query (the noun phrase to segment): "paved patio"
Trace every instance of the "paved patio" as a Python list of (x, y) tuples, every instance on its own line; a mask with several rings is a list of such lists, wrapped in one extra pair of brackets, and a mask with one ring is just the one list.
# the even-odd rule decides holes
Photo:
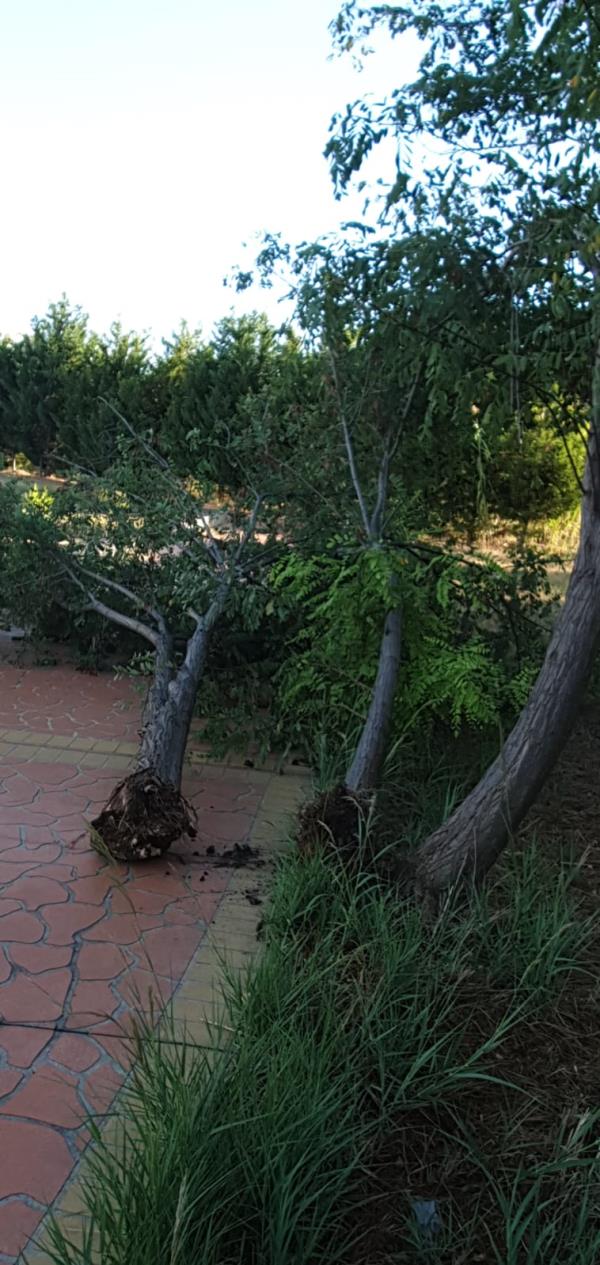
[(210, 764), (201, 751), (192, 752), (183, 787), (199, 813), (198, 839), (170, 851), (162, 860), (131, 866), (108, 864), (91, 848), (84, 828), (132, 760), (139, 726), (140, 698), (130, 682), (81, 675), (68, 669), (2, 667), (0, 679), (0, 1263), (45, 1258), (20, 1254), (36, 1239), (42, 1219), (50, 1206), (74, 1208), (64, 1201), (78, 1159), (87, 1142), (86, 1117), (107, 1113), (128, 1072), (128, 1035), (135, 1012), (152, 1013), (157, 1021), (165, 1003), (176, 996), (179, 1012), (197, 1040), (207, 1039), (206, 1017), (199, 1003), (207, 993), (209, 955), (228, 946), (242, 955), (254, 951), (257, 912), (245, 900), (244, 885), (252, 889), (256, 875), (234, 876), (221, 854), (235, 843), (264, 842), (282, 831), (302, 788), (302, 777), (281, 778), (272, 770)]

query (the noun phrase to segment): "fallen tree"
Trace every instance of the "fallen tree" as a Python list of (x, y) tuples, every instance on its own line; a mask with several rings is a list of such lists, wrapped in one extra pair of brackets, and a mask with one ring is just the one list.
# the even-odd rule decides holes
[[(73, 621), (89, 611), (128, 635), (134, 673), (150, 680), (144, 704), (139, 749), (133, 773), (124, 779), (91, 826), (97, 844), (121, 859), (143, 859), (163, 853), (180, 835), (194, 833), (194, 813), (180, 792), (186, 747), (211, 638), (233, 595), (242, 601), (247, 583), (246, 566), (263, 500), (256, 495), (252, 509), (239, 504), (228, 531), (217, 536), (212, 530), (200, 496), (188, 491), (162, 458), (132, 434), (130, 445), (123, 445), (121, 459), (103, 478), (81, 478), (53, 494), (33, 492), (23, 496), (8, 486), (0, 491), (1, 532), (3, 548), (3, 601), (33, 628), (49, 602), (61, 606)], [(142, 641), (148, 651), (136, 649)]]

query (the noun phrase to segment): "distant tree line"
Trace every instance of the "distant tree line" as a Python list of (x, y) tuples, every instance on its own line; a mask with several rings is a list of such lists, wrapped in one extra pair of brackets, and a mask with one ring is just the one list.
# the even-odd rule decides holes
[[(329, 366), (322, 348), (305, 342), (292, 328), (275, 329), (262, 314), (221, 319), (208, 339), (184, 325), (154, 354), (145, 338), (114, 323), (104, 336), (91, 331), (87, 316), (63, 297), (19, 339), (0, 338), (0, 452), (7, 462), (17, 454), (42, 472), (67, 473), (77, 468), (98, 473), (107, 471), (117, 458), (125, 423), (147, 437), (182, 477), (192, 473), (226, 491), (244, 487), (247, 446), (254, 434), (257, 448), (282, 467), (296, 463), (300, 446), (313, 443), (315, 464), (319, 462), (318, 434), (329, 427), (335, 406), (328, 386)], [(427, 520), (474, 522), (489, 510), (522, 519), (557, 514), (578, 504), (579, 486), (575, 470), (582, 464), (584, 446), (577, 429), (582, 416), (575, 401), (573, 430), (567, 446), (546, 416), (542, 400), (514, 418), (505, 409), (501, 423), (463, 406), (460, 425), (456, 424), (455, 400), (438, 399), (438, 425), (425, 427), (407, 443), (403, 472), (404, 494), (427, 505)], [(393, 339), (384, 354), (389, 357), (389, 391), (393, 394), (396, 371)], [(453, 412), (452, 426), (444, 425), (444, 407)]]

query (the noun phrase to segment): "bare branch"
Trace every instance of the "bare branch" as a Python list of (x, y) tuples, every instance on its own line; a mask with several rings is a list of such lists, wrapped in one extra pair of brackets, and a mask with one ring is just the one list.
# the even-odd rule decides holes
[(391, 463), (396, 452), (402, 436), (405, 423), (409, 415), (420, 378), (424, 359), (420, 358), (406, 401), (399, 420), (396, 426), (396, 432), (392, 441), (391, 428), (386, 435), (378, 476), (378, 487), (377, 498), (371, 521), (371, 539), (377, 539), (381, 534), (385, 512), (389, 483), (389, 474)]
[(211, 602), (206, 613), (201, 616), (191, 608), (187, 613), (196, 620), (196, 628), (188, 641), (184, 660), (179, 669), (176, 678), (169, 684), (169, 692), (175, 699), (182, 689), (182, 679), (191, 676), (194, 680), (198, 680), (207, 654), (210, 633), (224, 609), (232, 580), (232, 574), (223, 577)]
[(339, 417), (342, 429), (351, 476), (354, 489), (360, 509), (362, 520), (368, 539), (372, 541), (371, 525), (357, 469), (351, 436), (343, 406), (335, 358), (332, 351), (328, 347)]
[(373, 540), (378, 539), (381, 533), (383, 520), (385, 512), (389, 482), (389, 474), (391, 450), (389, 431), (386, 437), (378, 474), (378, 489), (376, 502), (370, 522), (370, 536)]
[(254, 534), (256, 527), (257, 518), (264, 499), (262, 494), (258, 494), (252, 511), (250, 517), (235, 554), (235, 562), (239, 561), (249, 541)]
[(148, 625), (137, 619), (118, 611), (99, 600), (68, 565), (63, 564), (63, 569), (72, 581), (84, 594), (87, 600), (86, 609), (92, 610), (108, 620), (136, 633), (148, 641), (158, 651), (163, 643), (163, 636)]
[(77, 560), (76, 565), (79, 572), (103, 586), (121, 595), (134, 605), (143, 610), (154, 619), (161, 631), (167, 632), (165, 618), (159, 610), (150, 606), (134, 592), (121, 583), (109, 578), (86, 567)]

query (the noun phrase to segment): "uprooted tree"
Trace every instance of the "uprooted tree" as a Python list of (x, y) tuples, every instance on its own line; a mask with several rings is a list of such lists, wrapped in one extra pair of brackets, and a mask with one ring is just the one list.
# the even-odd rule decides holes
[[(382, 103), (358, 102), (334, 121), (328, 150), (337, 187), (342, 192), (379, 142), (393, 141), (397, 167), (381, 208), (382, 219), (393, 236), (446, 227), (454, 241), (472, 242), (485, 225), (491, 250), (479, 277), (482, 290), (491, 295), (501, 287), (507, 297), (505, 335), (493, 368), (497, 379), (502, 370), (511, 378), (513, 406), (518, 424), (526, 423), (526, 394), (533, 379), (541, 399), (546, 391), (559, 430), (566, 424), (555, 385), (582, 398), (589, 407), (588, 453), (582, 488), (581, 540), (565, 604), (529, 700), (494, 764), (450, 818), (421, 846), (417, 859), (417, 880), (424, 890), (438, 894), (465, 874), (483, 875), (495, 861), (534, 800), (568, 736), (596, 648), (600, 625), (600, 186), (595, 159), (600, 114), (600, 24), (595, 6), (587, 0), (539, 0), (535, 3), (457, 0), (446, 6), (413, 0), (401, 5), (345, 6), (334, 26), (340, 49), (356, 48), (379, 25), (399, 40), (410, 31), (424, 43), (418, 77)], [(411, 169), (410, 154), (417, 151), (422, 161)]]
[[(343, 193), (378, 144), (387, 142), (395, 156), (395, 172), (384, 195), (377, 181), (373, 221), (359, 226), (359, 245), (351, 245), (347, 234), (337, 255), (330, 243), (317, 242), (294, 251), (269, 237), (258, 262), (265, 274), (283, 259), (289, 266), (299, 316), (329, 358), (339, 423), (358, 511), (362, 548), (397, 557), (390, 524), (400, 488), (410, 486), (409, 466), (440, 449), (452, 448), (476, 421), (480, 458), (499, 418), (521, 436), (541, 403), (570, 455), (569, 438), (582, 420), (588, 459), (581, 486), (583, 511), (580, 546), (563, 614), (554, 630), (542, 668), (520, 718), (491, 769), (455, 813), (418, 851), (417, 882), (422, 889), (436, 894), (465, 874), (483, 875), (502, 850), (536, 796), (570, 731), (600, 632), (600, 263), (599, 184), (594, 158), (600, 112), (600, 24), (589, 0), (516, 4), (508, 0), (440, 5), (416, 0), (402, 5), (345, 6), (333, 28), (341, 51), (357, 50), (377, 25), (399, 38), (410, 30), (424, 42), (418, 77), (382, 103), (361, 100), (333, 121), (328, 151), (336, 189)], [(386, 618), (370, 707), (342, 788), (355, 797), (379, 782), (393, 707), (401, 651), (402, 569), (391, 565)], [(387, 385), (395, 384), (395, 404), (381, 397), (380, 368), (383, 347), (396, 341)], [(342, 382), (354, 356), (363, 377), (350, 393), (355, 427), (350, 427)]]
[(56, 492), (26, 492), (13, 484), (0, 489), (0, 547), (2, 554), (2, 604), (33, 630), (49, 604), (61, 607), (73, 621), (89, 612), (118, 627), (127, 638), (134, 671), (151, 678), (144, 705), (139, 751), (134, 772), (123, 780), (93, 825), (99, 845), (122, 859), (140, 859), (161, 854), (180, 836), (194, 832), (194, 814), (180, 792), (185, 751), (212, 634), (234, 593), (242, 606), (246, 592), (251, 602), (248, 568), (261, 501), (259, 495), (246, 505), (241, 499), (218, 535), (211, 529), (200, 488), (186, 487), (146, 442), (131, 432), (128, 443), (122, 442), (120, 459), (103, 478), (80, 478)]
[[(435, 563), (440, 582), (461, 583), (450, 575), (454, 560), (421, 539), (432, 520), (426, 502), (432, 459), (454, 439), (456, 449), (472, 457), (477, 419), (481, 411), (498, 431), (510, 413), (510, 385), (505, 374), (492, 372), (498, 359), (506, 294), (490, 268), (487, 288), (480, 283), (488, 257), (485, 224), (478, 242), (455, 238), (440, 224), (426, 232), (412, 229), (392, 244), (326, 241), (292, 250), (269, 238), (257, 263), (267, 278), (275, 260), (287, 264), (299, 319), (320, 355), (330, 408), (323, 415), (320, 439), (324, 513), (323, 526), (348, 571), (357, 555), (367, 560), (362, 575), (375, 580), (375, 608), (381, 609), (380, 648), (370, 698), (356, 745), (340, 783), (304, 811), (300, 835), (327, 834), (340, 846), (354, 845), (357, 834), (357, 815), (367, 814), (380, 782), (394, 716), (405, 700), (396, 696), (403, 650), (403, 614), (413, 626), (421, 592)], [(460, 270), (460, 281), (448, 287), (445, 268)], [(311, 454), (299, 450), (297, 467), (300, 477)], [(326, 496), (327, 484), (337, 490), (333, 507)], [(421, 640), (433, 645), (423, 626)], [(416, 500), (415, 486), (425, 491)]]

